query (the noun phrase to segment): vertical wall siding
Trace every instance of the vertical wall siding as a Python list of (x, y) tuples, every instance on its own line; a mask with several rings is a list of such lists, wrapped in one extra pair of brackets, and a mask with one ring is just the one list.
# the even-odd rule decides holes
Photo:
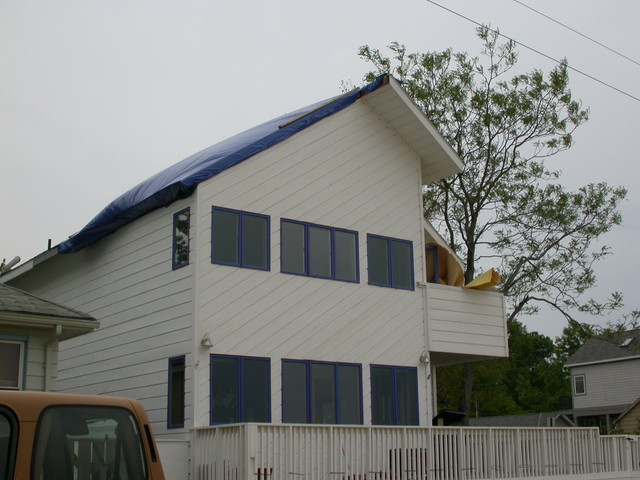
[[(371, 233), (413, 241), (415, 280), (423, 280), (423, 254), (420, 164), (415, 154), (363, 103), (356, 104), (274, 147), (200, 185), (198, 192), (197, 310), (196, 335), (210, 334), (214, 348), (201, 354), (196, 383), (198, 425), (208, 425), (209, 401), (208, 354), (256, 355), (272, 358), (272, 420), (281, 422), (281, 358), (362, 363), (365, 423), (370, 422), (369, 367), (372, 363), (419, 367), (420, 409), (422, 423), (426, 421), (425, 375), (418, 359), (425, 347), (423, 330), (424, 310), (421, 290), (410, 291), (368, 286), (366, 236)], [(282, 218), (292, 219), (358, 231), (360, 282), (356, 284), (280, 273), (280, 222)], [(271, 219), (271, 270), (267, 272), (211, 264), (211, 206), (221, 206), (268, 215)]]
[[(161, 434), (166, 431), (167, 379), (168, 358), (186, 354), (187, 413), (192, 402), (191, 386), (193, 303), (192, 279), (193, 265), (172, 271), (172, 248), (173, 214), (189, 205), (189, 200), (175, 202), (169, 208), (156, 210), (76, 254), (55, 256), (37, 267), (37, 275), (27, 272), (11, 284), (44, 298), (87, 313), (95, 317), (101, 325), (97, 331), (60, 343), (57, 390), (70, 392), (127, 396), (141, 400), (148, 412), (155, 432)], [(192, 422), (188, 414), (187, 425)]]

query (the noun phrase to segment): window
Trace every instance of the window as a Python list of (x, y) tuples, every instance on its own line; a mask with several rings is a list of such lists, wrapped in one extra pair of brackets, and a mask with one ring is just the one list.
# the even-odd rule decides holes
[(269, 239), (269, 217), (263, 215), (214, 207), (212, 211), (212, 263), (265, 270), (270, 270)]
[(0, 340), (0, 389), (13, 389), (17, 390), (22, 388), (23, 380), (24, 350), (25, 346), (25, 342), (21, 341), (4, 340)]
[(167, 422), (168, 428), (179, 428), (184, 427), (185, 397), (185, 357), (183, 356), (169, 359), (168, 395)]
[(0, 480), (13, 478), (15, 458), (17, 449), (18, 431), (18, 424), (13, 413), (5, 408), (0, 407)]
[(283, 219), (281, 223), (281, 272), (353, 282), (359, 282), (359, 272), (357, 246), (358, 242), (357, 232), (330, 227)]
[(418, 425), (418, 404), (417, 369), (410, 367), (372, 366), (371, 370), (372, 424), (377, 425)]
[(362, 424), (362, 403), (361, 370), (360, 365), (351, 364), (290, 360), (283, 360), (282, 382), (283, 400), (283, 423), (345, 424)]
[(117, 478), (121, 480), (141, 480), (148, 477), (140, 427), (129, 410), (120, 407), (82, 406), (73, 406), (51, 406), (44, 410), (38, 421), (32, 468), (32, 478), (47, 480), (90, 478)]
[(189, 250), (190, 210), (187, 208), (175, 214), (173, 221), (173, 270), (189, 264)]
[(238, 423), (243, 422), (270, 422), (270, 370), (269, 359), (253, 357), (239, 357), (216, 355), (211, 355), (210, 366), (211, 371), (210, 424)]
[(414, 289), (412, 242), (408, 241), (368, 234), (367, 236), (369, 284), (373, 285), (391, 287), (405, 289)]
[(585, 377), (586, 376), (583, 374), (573, 376), (574, 392), (575, 395), (585, 395), (586, 393), (586, 384)]

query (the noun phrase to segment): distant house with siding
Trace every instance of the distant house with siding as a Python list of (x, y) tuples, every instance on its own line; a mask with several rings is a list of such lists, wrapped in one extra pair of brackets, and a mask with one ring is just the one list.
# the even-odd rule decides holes
[(186, 438), (191, 428), (237, 422), (303, 423), (381, 425), (430, 425), (437, 409), (434, 396), (438, 366), (508, 356), (504, 298), (485, 284), (465, 289), (459, 260), (423, 216), (422, 186), (459, 172), (463, 163), (392, 77), (382, 76), (370, 85), (274, 119), (195, 154), (138, 185), (111, 203), (76, 236), (15, 269), (3, 280), (48, 299), (89, 312), (101, 322), (101, 328), (80, 339), (70, 339), (60, 344), (59, 385), (64, 391), (129, 396), (143, 401), (158, 437)]
[(610, 337), (597, 336), (590, 339), (567, 360), (565, 367), (571, 370), (573, 413), (578, 426), (599, 426), (604, 433), (611, 431), (616, 420), (623, 412), (627, 411), (640, 396), (640, 330), (623, 332)]
[(98, 322), (91, 316), (37, 297), (31, 294), (0, 283), (0, 389), (48, 391), (56, 390), (58, 346), (59, 342), (92, 332), (99, 326)]

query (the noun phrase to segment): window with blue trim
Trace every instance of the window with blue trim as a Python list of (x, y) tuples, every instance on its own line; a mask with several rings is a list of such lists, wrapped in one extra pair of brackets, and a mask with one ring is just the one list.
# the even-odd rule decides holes
[(25, 341), (11, 339), (0, 339), (0, 374), (0, 389), (6, 389), (19, 390), (23, 388), (24, 382), (24, 368), (26, 361), (25, 357), (26, 345)]
[(210, 424), (217, 424), (249, 422), (271, 422), (270, 393), (270, 362), (269, 358), (210, 355), (210, 378), (211, 384), (210, 407)]
[(269, 217), (259, 214), (216, 207), (212, 207), (212, 263), (265, 270), (270, 270), (269, 237)]
[(318, 362), (300, 360), (282, 360), (283, 423), (344, 424), (362, 424), (362, 397), (361, 366), (356, 364)]
[(189, 264), (189, 251), (190, 245), (189, 241), (190, 219), (190, 209), (187, 208), (173, 215), (173, 237), (172, 260), (173, 270)]
[(290, 220), (281, 219), (281, 272), (286, 273), (331, 279), (352, 282), (359, 282), (358, 246), (358, 239), (357, 232), (325, 226)]
[(368, 283), (372, 285), (414, 290), (413, 254), (413, 247), (411, 241), (397, 239), (375, 235), (367, 234), (367, 241), (368, 275), (369, 280)]
[(185, 409), (185, 356), (169, 358), (168, 375), (168, 396), (167, 419), (167, 424), (168, 428), (180, 428), (184, 427)]
[(417, 369), (413, 367), (377, 366), (371, 366), (371, 387), (372, 425), (418, 425), (418, 402)]

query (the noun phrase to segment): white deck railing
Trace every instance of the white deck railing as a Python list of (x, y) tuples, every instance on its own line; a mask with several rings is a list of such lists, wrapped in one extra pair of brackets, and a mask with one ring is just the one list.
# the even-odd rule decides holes
[(269, 480), (402, 480), (417, 479), (442, 480), (499, 479), (566, 475), (575, 478), (583, 475), (624, 471), (640, 471), (640, 445), (637, 437), (601, 437), (596, 428), (546, 429), (511, 428), (395, 427), (246, 424), (199, 428), (194, 431), (194, 478), (198, 480), (241, 480), (246, 479)]

